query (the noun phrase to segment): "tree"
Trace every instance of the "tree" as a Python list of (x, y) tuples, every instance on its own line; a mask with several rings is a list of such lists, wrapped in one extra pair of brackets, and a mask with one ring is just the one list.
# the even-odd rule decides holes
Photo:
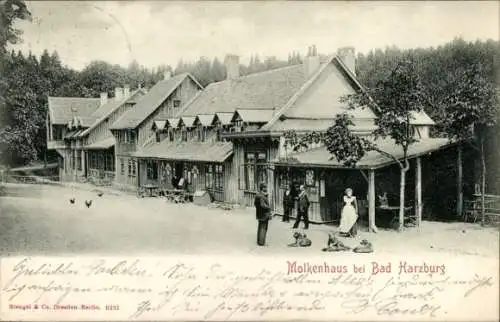
[(23, 0), (0, 0), (0, 55), (6, 54), (7, 46), (9, 44), (15, 44), (22, 40), (21, 39), (22, 31), (18, 29), (14, 28), (14, 23), (18, 20), (31, 20), (31, 14)]
[(484, 68), (481, 63), (477, 63), (471, 66), (464, 66), (456, 70), (448, 75), (446, 87), (447, 95), (440, 100), (441, 107), (436, 107), (436, 109), (441, 108), (445, 110), (447, 116), (441, 120), (441, 125), (446, 131), (451, 139), (471, 144), (479, 153), (481, 165), (481, 224), (485, 225), (485, 206), (486, 176), (487, 172), (485, 158), (485, 140), (487, 133), (487, 129), (495, 124), (498, 111), (498, 95), (494, 84), (486, 78)]
[[(364, 108), (370, 108), (378, 114), (375, 122), (376, 128), (372, 133), (371, 140), (357, 136), (352, 130), (354, 123), (351, 116), (347, 113), (337, 115), (334, 123), (324, 134), (313, 131), (307, 133), (293, 143), (294, 149), (299, 150), (304, 148), (315, 142), (324, 141), (327, 150), (340, 162), (350, 167), (356, 167), (357, 162), (369, 151), (374, 150), (392, 159), (400, 167), (400, 192), (399, 231), (403, 228), (404, 218), (406, 173), (409, 169), (408, 150), (411, 144), (417, 141), (413, 134), (412, 123), (415, 114), (421, 112), (424, 105), (420, 81), (415, 69), (415, 63), (408, 58), (399, 62), (389, 76), (379, 82), (377, 87), (341, 98), (341, 102), (347, 105), (348, 110)], [(384, 139), (390, 137), (401, 149), (404, 155), (401, 159), (396, 156), (381, 149), (377, 144), (378, 139)], [(295, 136), (287, 133), (288, 138)]]

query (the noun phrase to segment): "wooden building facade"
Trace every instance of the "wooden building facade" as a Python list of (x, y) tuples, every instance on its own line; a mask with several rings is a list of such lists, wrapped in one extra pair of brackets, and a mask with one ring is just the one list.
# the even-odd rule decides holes
[(119, 189), (133, 190), (137, 189), (142, 179), (147, 181), (147, 175), (146, 168), (140, 169), (146, 164), (139, 164), (138, 160), (133, 154), (143, 148), (155, 143), (156, 139), (156, 133), (153, 126), (155, 119), (172, 117), (190, 100), (200, 91), (202, 87), (191, 75), (186, 73), (171, 77), (170, 73), (166, 73), (164, 79), (156, 84), (142, 97), (137, 100), (133, 108), (126, 112), (112, 124), (111, 131), (116, 140), (115, 155), (115, 161), (116, 165), (114, 185)]

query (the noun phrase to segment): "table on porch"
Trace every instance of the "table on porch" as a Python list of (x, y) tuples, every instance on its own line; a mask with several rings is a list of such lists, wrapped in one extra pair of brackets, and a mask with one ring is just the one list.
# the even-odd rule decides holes
[(140, 187), (145, 191), (145, 192), (147, 196), (152, 197), (157, 195), (158, 190), (158, 186), (153, 184), (146, 184)]
[(177, 203), (183, 203), (188, 201), (192, 201), (193, 194), (188, 192), (188, 191), (181, 189), (168, 189), (164, 190), (164, 191), (166, 199)]
[[(399, 229), (399, 212), (400, 206), (379, 206), (377, 209), (377, 217), (382, 217), (382, 225), (380, 225), (380, 220), (377, 220), (377, 226), (385, 228)], [(405, 227), (411, 227), (416, 225), (416, 217), (410, 213), (413, 207), (409, 206), (404, 206), (404, 223)]]

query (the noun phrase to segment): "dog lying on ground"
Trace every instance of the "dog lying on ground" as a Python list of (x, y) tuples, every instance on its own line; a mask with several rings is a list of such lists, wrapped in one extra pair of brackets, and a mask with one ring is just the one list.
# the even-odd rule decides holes
[(372, 243), (369, 242), (365, 239), (361, 241), (360, 246), (355, 247), (353, 250), (356, 253), (371, 253), (373, 252), (373, 248)]
[(288, 245), (288, 247), (310, 247), (312, 244), (311, 240), (308, 238), (306, 234), (302, 234), (298, 232), (296, 232), (293, 235), (294, 240), (295, 238), (295, 242)]
[(346, 251), (351, 250), (351, 248), (345, 245), (336, 237), (334, 233), (330, 233), (329, 232), (328, 237), (327, 247), (323, 248), (322, 251), (327, 252)]

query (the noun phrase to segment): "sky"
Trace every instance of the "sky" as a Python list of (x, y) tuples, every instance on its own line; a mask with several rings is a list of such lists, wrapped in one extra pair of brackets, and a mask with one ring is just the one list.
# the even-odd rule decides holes
[(316, 45), (318, 52), (326, 54), (334, 53), (339, 47), (352, 46), (359, 52), (366, 53), (373, 49), (394, 45), (403, 48), (438, 46), (459, 37), (472, 41), (479, 39), (499, 39), (499, 1), (394, 2), (378, 1), (368, 2), (348, 1), (299, 2), (263, 1), (227, 2), (121, 1), (115, 2), (27, 1), (28, 6), (33, 16), (33, 22), (18, 22), (15, 26), (23, 31), (23, 43), (12, 47), (16, 50), (30, 51), (38, 55), (45, 49), (58, 52), (63, 62), (70, 67), (80, 70), (93, 60), (101, 60), (125, 66), (134, 60), (147, 67), (154, 67), (162, 64), (175, 66), (179, 60), (194, 61), (202, 56), (210, 58), (216, 57), (223, 59), (226, 54), (239, 54), (241, 63), (247, 63), (253, 53), (261, 57), (270, 56), (286, 59), (291, 51), (296, 51), (306, 55), (308, 46)]

